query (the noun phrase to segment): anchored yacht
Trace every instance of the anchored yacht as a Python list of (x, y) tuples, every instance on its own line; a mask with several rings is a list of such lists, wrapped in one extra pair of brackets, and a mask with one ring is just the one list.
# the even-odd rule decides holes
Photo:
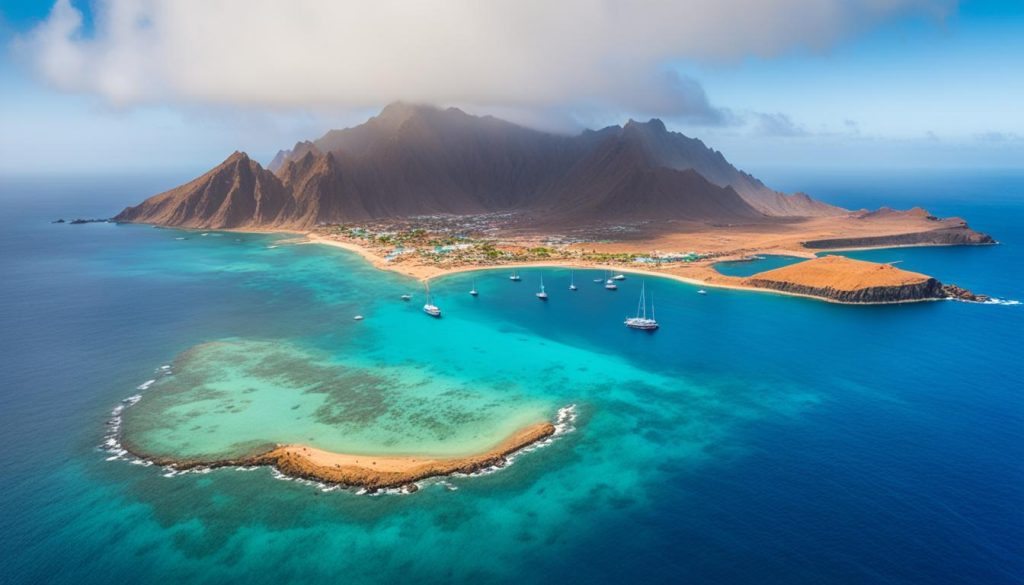
[(659, 325), (654, 316), (654, 312), (653, 297), (651, 303), (651, 315), (649, 319), (647, 313), (645, 289), (645, 285), (642, 287), (636, 316), (631, 318), (626, 318), (624, 323), (627, 327), (641, 330), (652, 331), (658, 329)]
[(441, 310), (436, 305), (432, 304), (432, 301), (429, 286), (429, 282), (425, 282), (426, 298), (427, 299), (426, 303), (423, 307), (423, 311), (427, 314), (433, 317), (437, 318), (441, 318)]

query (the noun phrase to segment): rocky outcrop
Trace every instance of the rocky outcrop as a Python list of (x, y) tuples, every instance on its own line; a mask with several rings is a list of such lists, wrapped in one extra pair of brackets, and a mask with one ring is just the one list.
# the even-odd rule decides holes
[(926, 275), (899, 269), (889, 264), (882, 264), (857, 260), (841, 256), (825, 256), (753, 275), (742, 282), (747, 286), (819, 298), (835, 302), (854, 304), (875, 304), (896, 303), (954, 298), (962, 300), (979, 301), (988, 300), (982, 295), (977, 295), (954, 285), (944, 285), (936, 279)]
[(847, 290), (826, 286), (818, 287), (777, 280), (761, 279), (754, 277), (747, 280), (747, 284), (755, 287), (775, 290), (788, 293), (817, 297), (835, 302), (853, 304), (882, 304), (942, 299), (947, 297), (942, 284), (933, 278), (917, 283), (888, 286), (878, 286)]
[(899, 234), (878, 236), (823, 239), (804, 242), (804, 247), (812, 249), (839, 249), (920, 245), (974, 245), (993, 244), (997, 242), (990, 236), (973, 230), (960, 220), (960, 225), (947, 227), (931, 230)]
[(971, 291), (952, 284), (945, 285), (942, 285), (943, 292), (946, 298), (971, 302), (987, 302), (991, 300), (989, 296), (980, 294), (976, 294)]

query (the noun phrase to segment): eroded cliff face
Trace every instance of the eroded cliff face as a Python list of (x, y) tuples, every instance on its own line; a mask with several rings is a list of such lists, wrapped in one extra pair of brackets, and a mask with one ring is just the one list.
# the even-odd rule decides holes
[(993, 244), (997, 242), (989, 235), (975, 231), (968, 227), (966, 223), (961, 222), (961, 225), (932, 230), (892, 235), (826, 239), (804, 242), (805, 248), (818, 249), (841, 249), (867, 247), (901, 246), (916, 245), (972, 245)]
[(750, 278), (746, 282), (751, 286), (816, 297), (842, 303), (859, 304), (881, 304), (943, 299), (948, 296), (943, 287), (942, 283), (933, 278), (929, 278), (921, 282), (891, 286), (879, 286), (848, 290), (843, 290), (828, 286), (818, 287), (784, 281)]
[(829, 255), (756, 274), (742, 281), (747, 286), (815, 297), (835, 302), (854, 304), (879, 304), (934, 300), (949, 298), (970, 301), (984, 301), (988, 298), (953, 285), (945, 285), (934, 278), (923, 274), (903, 270), (892, 265), (863, 261), (836, 255)]

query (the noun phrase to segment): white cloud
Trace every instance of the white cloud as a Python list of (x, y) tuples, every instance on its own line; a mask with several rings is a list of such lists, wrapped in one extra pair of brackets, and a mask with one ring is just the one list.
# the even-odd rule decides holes
[(64, 90), (100, 95), (112, 104), (191, 103), (294, 108), (367, 108), (398, 100), (533, 112), (571, 107), (674, 117), (709, 124), (721, 123), (729, 114), (713, 106), (697, 81), (668, 72), (671, 61), (717, 62), (778, 55), (796, 49), (822, 50), (861, 28), (909, 11), (941, 13), (953, 0), (517, 0), (330, 1), (299, 0), (98, 0), (93, 7), (93, 30), (83, 31), (81, 13), (67, 0), (58, 0), (49, 18), (15, 44), (19, 52), (47, 81)]
[(762, 136), (775, 137), (786, 137), (803, 136), (808, 134), (807, 130), (802, 126), (794, 122), (789, 115), (781, 113), (755, 113), (756, 122), (755, 131)]

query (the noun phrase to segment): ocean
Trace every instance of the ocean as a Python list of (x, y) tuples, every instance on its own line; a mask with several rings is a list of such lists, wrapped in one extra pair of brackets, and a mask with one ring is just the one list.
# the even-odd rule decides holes
[[(570, 270), (529, 268), (515, 284), (502, 271), (459, 274), (432, 281), (432, 294), (446, 316), (438, 321), (421, 314), (423, 291), (403, 276), (376, 271), (351, 253), (323, 246), (289, 244), (285, 235), (179, 231), (116, 224), (50, 224), (54, 218), (105, 217), (182, 177), (0, 178), (0, 442), (0, 583), (304, 582), (585, 583), (657, 582), (791, 584), (1020, 583), (1024, 578), (1024, 306), (935, 302), (900, 306), (854, 307), (770, 294), (711, 289), (632, 275), (613, 293), (592, 282), (600, 274), (576, 270), (577, 293), (569, 292)], [(1024, 301), (1024, 172), (819, 174), (777, 172), (762, 178), (779, 189), (804, 191), (847, 207), (924, 206), (939, 215), (958, 215), (1002, 242), (999, 246), (895, 249), (848, 253), (859, 258), (892, 262), (1000, 299)], [(484, 447), (498, 434), (571, 406), (575, 428), (496, 473), (428, 483), (416, 494), (367, 496), (281, 479), (265, 468), (176, 475), (116, 457), (102, 447), (113, 409), (134, 394), (142, 399), (125, 411), (125, 432), (152, 452), (212, 456), (243, 452), (262, 441), (310, 441), (351, 452), (466, 453)], [(662, 328), (653, 334), (627, 330), (621, 320), (635, 311), (641, 283), (652, 296)], [(540, 304), (533, 295), (542, 276), (551, 300)]]

